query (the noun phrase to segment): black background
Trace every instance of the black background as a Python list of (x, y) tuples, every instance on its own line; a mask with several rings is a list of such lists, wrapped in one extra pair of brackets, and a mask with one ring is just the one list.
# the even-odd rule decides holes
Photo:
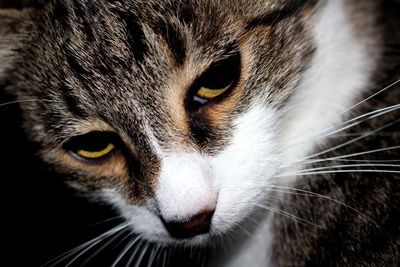
[[(34, 145), (27, 140), (22, 130), (18, 104), (0, 105), (0, 148), (1, 153), (0, 168), (1, 200), (2, 206), (1, 215), (2, 223), (0, 240), (2, 245), (0, 262), (0, 266), (40, 266), (55, 257), (109, 229), (120, 222), (118, 219), (107, 221), (116, 216), (109, 207), (98, 203), (91, 203), (86, 199), (77, 196), (76, 192), (67, 188), (61, 178), (42, 167), (35, 155)], [(15, 100), (0, 90), (0, 104)]]

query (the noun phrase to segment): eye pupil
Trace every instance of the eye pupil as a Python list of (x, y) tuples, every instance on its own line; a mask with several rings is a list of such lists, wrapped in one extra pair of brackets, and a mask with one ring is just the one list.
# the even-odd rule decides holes
[(235, 77), (234, 78), (235, 73), (232, 72), (230, 67), (220, 63), (208, 70), (208, 72), (201, 82), (202, 82), (202, 86), (209, 89), (219, 89), (224, 88), (230, 85)]

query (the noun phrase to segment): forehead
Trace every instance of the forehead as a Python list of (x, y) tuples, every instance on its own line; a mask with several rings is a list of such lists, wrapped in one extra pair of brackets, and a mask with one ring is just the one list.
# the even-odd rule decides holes
[[(240, 1), (236, 4), (230, 1), (197, 1), (104, 1), (54, 1), (40, 16), (39, 30), (40, 34), (36, 36), (38, 45), (29, 52), (36, 67), (30, 68), (42, 70), (38, 74), (46, 85), (39, 89), (46, 98), (52, 97), (62, 101), (73, 114), (88, 116), (101, 114), (101, 118), (128, 132), (135, 132), (139, 129), (143, 132), (145, 122), (152, 123), (148, 127), (167, 130), (160, 135), (173, 132), (175, 136), (187, 128), (182, 121), (186, 119), (183, 104), (184, 95), (191, 83), (212, 63), (239, 49), (251, 28), (264, 23), (271, 24), (270, 15), (279, 21), (280, 17), (275, 14), (292, 15), (292, 9), (285, 11), (288, 1)], [(64, 106), (54, 106), (50, 107), (65, 116)], [(263, 34), (261, 44), (268, 42)], [(270, 50), (268, 56), (274, 56)]]
[[(84, 112), (103, 113), (118, 112), (122, 121), (126, 121), (125, 115), (140, 114), (141, 116), (158, 114), (153, 119), (154, 124), (160, 116), (170, 117), (168, 109), (160, 109), (160, 106), (165, 106), (171, 95), (182, 98), (179, 92), (183, 92), (207, 65), (236, 49), (241, 34), (239, 25), (222, 10), (211, 8), (212, 2), (166, 1), (162, 3), (127, 1), (87, 1), (74, 1), (66, 2), (57, 1), (51, 9), (51, 17), (56, 18), (45, 27), (55, 47), (47, 47), (46, 53), (54, 53), (51, 57), (57, 60), (58, 66), (64, 64), (58, 75), (64, 78), (62, 92), (69, 96), (71, 107), (80, 107)], [(134, 119), (135, 123), (140, 121), (139, 117)], [(54, 42), (54, 37), (59, 40)]]

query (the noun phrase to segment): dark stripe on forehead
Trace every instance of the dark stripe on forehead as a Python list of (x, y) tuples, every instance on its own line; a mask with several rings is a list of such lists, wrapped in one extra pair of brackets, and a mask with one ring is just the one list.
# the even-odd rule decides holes
[(191, 5), (187, 4), (182, 4), (184, 5), (179, 6), (177, 10), (178, 10), (178, 17), (181, 22), (188, 25), (194, 23), (194, 22), (196, 19), (196, 15)]
[(94, 34), (89, 20), (95, 16), (96, 11), (93, 5), (93, 4), (88, 3), (84, 8), (79, 2), (80, 1), (74, 1), (74, 9), (75, 15), (80, 26), (81, 25), (82, 30), (85, 34), (87, 37), (89, 42), (93, 42), (95, 38), (94, 39)]
[(141, 25), (137, 17), (132, 13), (128, 11), (124, 12), (125, 11), (118, 11), (117, 13), (120, 18), (123, 22), (125, 26), (126, 35), (127, 39), (126, 41), (129, 48), (133, 54), (133, 56), (137, 62), (141, 62), (147, 53), (148, 48), (146, 44), (146, 39)]
[(155, 32), (159, 34), (164, 38), (168, 45), (176, 62), (180, 65), (184, 63), (186, 55), (185, 42), (182, 36), (176, 26), (168, 22), (164, 21), (160, 21), (157, 25), (155, 31)]
[(69, 15), (69, 11), (68, 9), (62, 1), (56, 1), (55, 5), (54, 6), (54, 15), (53, 15), (55, 19), (57, 19), (60, 23), (64, 23), (66, 22)]
[(79, 117), (83, 117), (87, 116), (87, 114), (79, 105), (79, 97), (78, 97), (73, 93), (71, 89), (64, 85), (61, 87), (62, 97), (66, 105), (69, 112)]
[(281, 9), (272, 11), (255, 18), (249, 21), (247, 25), (247, 29), (250, 29), (259, 26), (266, 26), (273, 25), (278, 23), (284, 19), (291, 17), (297, 14), (305, 5), (316, 1), (298, 0), (291, 0), (287, 5)]
[(67, 51), (66, 59), (68, 64), (70, 68), (77, 76), (81, 78), (83, 76), (88, 76), (88, 72), (78, 61), (74, 56)]

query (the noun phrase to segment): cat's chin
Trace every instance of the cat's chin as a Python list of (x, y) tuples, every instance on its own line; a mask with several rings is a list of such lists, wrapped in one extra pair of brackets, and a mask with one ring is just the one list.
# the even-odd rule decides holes
[(166, 247), (182, 248), (199, 249), (203, 250), (206, 249), (217, 249), (223, 247), (229, 247), (229, 244), (234, 243), (238, 240), (244, 240), (248, 238), (251, 230), (245, 232), (240, 230), (235, 227), (230, 227), (223, 232), (212, 229), (207, 233), (188, 238), (178, 239), (170, 236), (164, 228), (164, 234), (159, 235), (149, 234), (148, 232), (144, 233), (139, 232), (135, 228), (135, 233), (148, 242), (161, 246)]
[(210, 233), (204, 234), (189, 238), (181, 239), (177, 239), (172, 237), (167, 234), (164, 236), (157, 236), (157, 237), (145, 234), (139, 234), (140, 237), (148, 242), (167, 247), (193, 248), (197, 248), (201, 249), (218, 246), (217, 244), (221, 238), (211, 232)]
[(104, 192), (107, 197), (107, 202), (112, 204), (117, 208), (119, 212), (125, 219), (124, 226), (132, 231), (135, 235), (140, 237), (141, 240), (161, 246), (165, 247), (196, 248), (200, 249), (226, 247), (228, 243), (234, 242), (236, 240), (243, 240), (247, 238), (250, 232), (253, 232), (255, 224), (250, 221), (246, 224), (247, 218), (254, 218), (260, 216), (256, 211), (252, 212), (246, 211), (242, 212), (243, 219), (237, 218), (235, 221), (229, 220), (220, 214), (215, 214), (208, 231), (188, 238), (177, 238), (172, 236), (168, 231), (160, 218), (150, 206), (139, 206), (127, 205), (124, 200), (112, 191)]

